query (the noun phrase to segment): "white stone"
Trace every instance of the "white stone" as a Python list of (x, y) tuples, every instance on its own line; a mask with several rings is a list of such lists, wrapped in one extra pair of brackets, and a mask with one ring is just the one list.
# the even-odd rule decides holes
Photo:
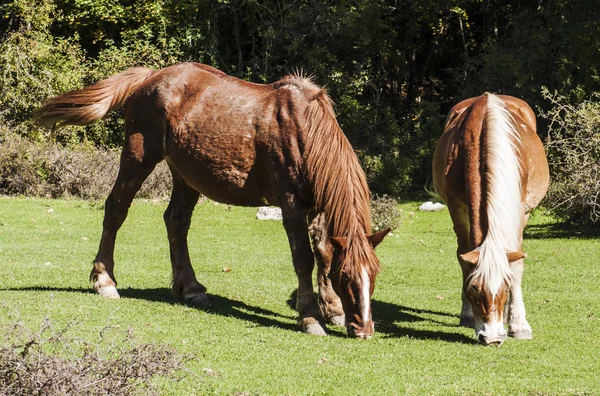
[(277, 207), (260, 207), (256, 215), (256, 218), (260, 220), (282, 220), (282, 215), (281, 208)]
[(434, 203), (431, 201), (427, 201), (422, 204), (419, 208), (420, 211), (437, 211), (441, 210), (446, 207), (443, 204), (439, 203)]

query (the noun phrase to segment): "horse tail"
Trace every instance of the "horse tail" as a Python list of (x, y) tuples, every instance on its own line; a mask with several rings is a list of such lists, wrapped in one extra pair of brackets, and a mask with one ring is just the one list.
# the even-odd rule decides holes
[(516, 123), (502, 99), (492, 94), (488, 94), (486, 121), (486, 126), (483, 139), (486, 153), (486, 168), (487, 196), (486, 209), (488, 221), (488, 238), (492, 238), (503, 248), (509, 251), (520, 251), (519, 234), (522, 218), (522, 174), (525, 165), (517, 154), (522, 147), (523, 143), (517, 130)]
[(40, 125), (49, 125), (57, 123), (61, 125), (86, 125), (105, 117), (109, 111), (124, 104), (133, 92), (143, 83), (145, 79), (153, 73), (151, 69), (139, 67), (129, 69), (97, 83), (78, 90), (71, 91), (48, 99), (41, 108), (36, 111), (34, 116)]

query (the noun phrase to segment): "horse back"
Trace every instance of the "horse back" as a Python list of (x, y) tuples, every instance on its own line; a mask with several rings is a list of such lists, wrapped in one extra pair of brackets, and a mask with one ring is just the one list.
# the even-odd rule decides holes
[[(488, 93), (479, 97), (467, 99), (453, 107), (447, 118), (444, 131), (438, 142), (434, 153), (433, 176), (436, 191), (449, 207), (457, 233), (469, 234), (468, 238), (463, 236), (463, 246), (467, 244), (465, 240), (469, 239), (471, 247), (480, 245), (487, 232), (486, 199), (487, 195), (486, 174), (486, 147), (482, 144), (488, 117), (487, 109)], [(523, 209), (523, 213), (527, 213), (536, 207), (545, 194), (548, 186), (548, 166), (542, 143), (536, 132), (535, 117), (530, 107), (520, 99), (502, 95), (497, 97), (503, 102), (515, 131), (517, 141), (515, 153), (520, 163), (520, 180)]]
[(277, 205), (281, 197), (281, 189), (301, 189), (305, 184), (302, 179), (302, 155), (304, 114), (315, 86), (311, 84), (295, 84), (285, 79), (273, 84), (254, 84), (235, 78), (209, 66), (192, 63), (184, 63), (162, 69), (153, 74), (131, 98), (127, 107), (128, 132), (134, 133), (143, 128), (146, 136), (161, 136), (162, 154), (175, 174), (182, 177), (188, 184), (205, 195), (220, 202), (250, 206), (269, 204)]

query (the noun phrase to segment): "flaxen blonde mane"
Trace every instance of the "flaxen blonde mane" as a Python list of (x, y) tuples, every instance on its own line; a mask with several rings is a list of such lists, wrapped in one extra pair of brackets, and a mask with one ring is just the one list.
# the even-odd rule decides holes
[(371, 231), (370, 194), (365, 175), (349, 142), (343, 133), (336, 120), (331, 100), (321, 88), (306, 110), (306, 137), (304, 158), (307, 175), (313, 190), (315, 207), (318, 212), (324, 212), (327, 219), (329, 235), (336, 237), (346, 237), (348, 242), (345, 263), (340, 263), (350, 275), (358, 273), (364, 268), (373, 275), (379, 271), (380, 264), (367, 237)]

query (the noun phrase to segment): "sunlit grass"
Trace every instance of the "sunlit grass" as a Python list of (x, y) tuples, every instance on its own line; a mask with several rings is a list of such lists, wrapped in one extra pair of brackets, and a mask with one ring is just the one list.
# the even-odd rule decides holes
[(121, 300), (105, 300), (91, 293), (87, 279), (99, 240), (103, 212), (100, 205), (81, 201), (8, 198), (0, 198), (0, 326), (18, 321), (35, 330), (46, 316), (58, 327), (77, 321), (71, 333), (94, 342), (105, 325), (118, 326), (107, 333), (131, 330), (139, 341), (166, 343), (196, 358), (187, 365), (192, 373), (179, 382), (158, 380), (163, 394), (425, 394), (595, 394), (600, 392), (600, 340), (600, 306), (598, 302), (600, 286), (600, 243), (595, 235), (555, 225), (551, 219), (538, 215), (532, 217), (524, 249), (528, 254), (524, 283), (525, 304), (534, 335), (534, 341), (507, 340), (501, 348), (488, 348), (475, 344), (473, 330), (457, 327), (460, 304), (460, 272), (455, 256), (455, 239), (447, 211), (432, 213), (417, 212), (417, 204), (403, 204), (404, 219), (398, 230), (377, 248), (384, 269), (377, 279), (373, 307), (377, 334), (369, 341), (346, 338), (344, 330), (332, 328), (330, 337), (313, 337), (298, 332), (289, 300), (297, 284), (282, 223), (255, 220), (255, 209), (204, 203), (196, 208), (189, 236), (190, 252), (198, 279), (207, 287), (214, 306), (207, 311), (187, 307), (171, 297), (168, 246), (162, 216), (167, 204), (136, 201), (117, 239), (115, 268)]

